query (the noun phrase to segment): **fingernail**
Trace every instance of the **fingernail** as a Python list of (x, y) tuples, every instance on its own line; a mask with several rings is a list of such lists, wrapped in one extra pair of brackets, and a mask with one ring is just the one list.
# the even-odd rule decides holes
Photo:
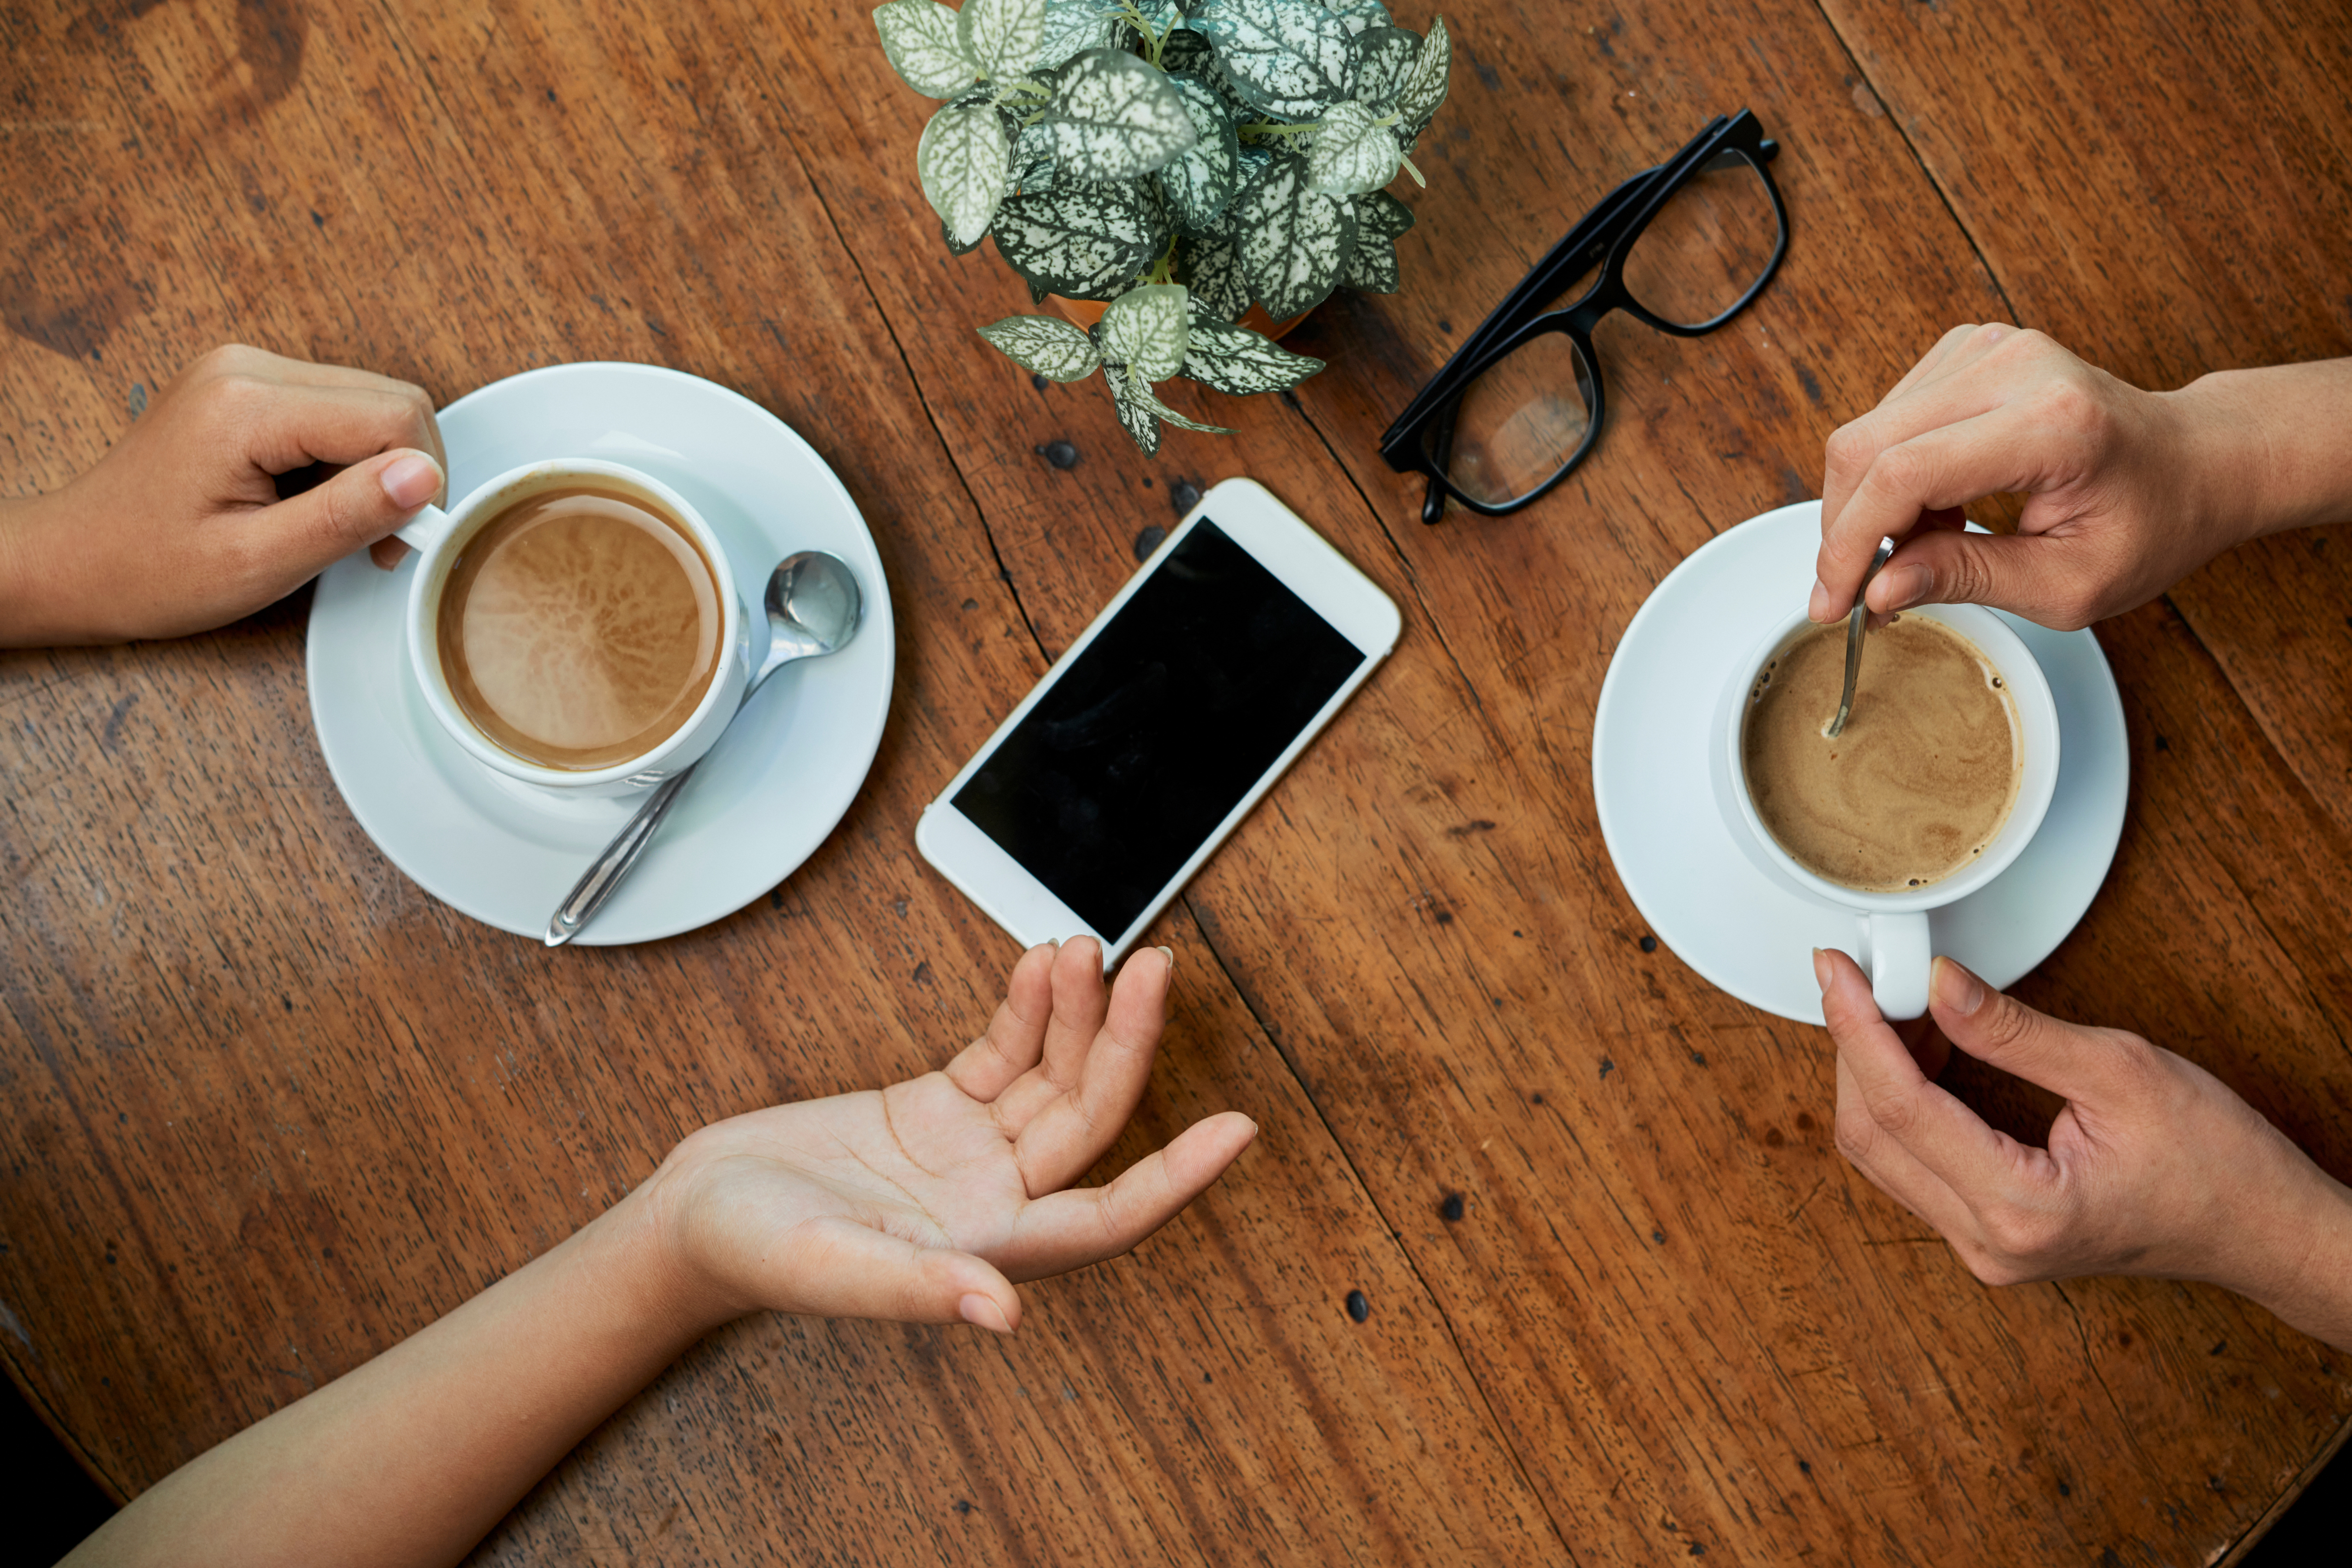
[(1171, 947), (1163, 945), (1155, 949), (1162, 954), (1171, 973), (1175, 962), (1175, 954)]
[(1925, 599), (1933, 587), (1933, 573), (1924, 565), (1913, 563), (1892, 568), (1882, 573), (1880, 580), (1885, 584), (1884, 603), (1875, 607), (1883, 614), (1888, 614), (1910, 607)]
[(413, 510), (425, 504), (440, 489), (443, 478), (440, 468), (431, 458), (421, 454), (410, 454), (393, 462), (381, 472), (380, 480), (385, 494), (394, 507), (404, 511)]
[(1809, 604), (1809, 618), (1816, 622), (1824, 622), (1832, 618), (1829, 610), (1830, 600), (1829, 592), (1824, 584), (1817, 580), (1811, 590)]
[(1000, 1333), (1011, 1333), (1012, 1328), (1003, 1310), (992, 1298), (977, 1293), (961, 1296), (959, 1304), (959, 1311), (963, 1320), (969, 1323)]
[(1952, 960), (1939, 956), (1934, 960), (1931, 984), (1935, 1002), (1942, 1009), (1962, 1017), (1969, 1016), (1979, 1010), (1985, 999), (1985, 988), (1979, 979)]
[(1818, 988), (1825, 993), (1830, 986), (1832, 973), (1824, 950), (1816, 947), (1811, 949), (1811, 960)]

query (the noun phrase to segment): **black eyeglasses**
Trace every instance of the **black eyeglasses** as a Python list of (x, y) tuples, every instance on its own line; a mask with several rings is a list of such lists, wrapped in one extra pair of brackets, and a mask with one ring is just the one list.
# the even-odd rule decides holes
[[(1446, 496), (1481, 515), (1503, 516), (1549, 493), (1595, 446), (1604, 417), (1602, 378), (1591, 335), (1607, 315), (1620, 310), (1658, 331), (1687, 338), (1717, 330), (1745, 308), (1772, 278), (1788, 247), (1787, 209), (1767, 167), (1780, 150), (1748, 110), (1714, 119), (1672, 159), (1622, 184), (1580, 220), (1470, 336), (1382, 437), (1380, 453), (1394, 470), (1430, 477), (1422, 513), (1425, 524), (1441, 521)], [(1550, 310), (1557, 297), (1598, 266), (1601, 275), (1571, 305)]]

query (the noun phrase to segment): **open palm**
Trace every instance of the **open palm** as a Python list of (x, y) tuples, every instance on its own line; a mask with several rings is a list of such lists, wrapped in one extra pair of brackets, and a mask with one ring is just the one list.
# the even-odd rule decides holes
[(1010, 1331), (1022, 1310), (1012, 1282), (1061, 1273), (1129, 1251), (1213, 1182), (1255, 1135), (1255, 1124), (1238, 1111), (1208, 1117), (1102, 1188), (1071, 1188), (1116, 1140), (1145, 1089), (1163, 1024), (1171, 963), (1164, 949), (1132, 955), (1107, 993), (1097, 945), (1085, 938), (1024, 953), (988, 1030), (940, 1070), (883, 1089), (768, 1109), (710, 1125), (683, 1142), (655, 1180), (682, 1259), (725, 1308), (939, 1322), (961, 1320)]

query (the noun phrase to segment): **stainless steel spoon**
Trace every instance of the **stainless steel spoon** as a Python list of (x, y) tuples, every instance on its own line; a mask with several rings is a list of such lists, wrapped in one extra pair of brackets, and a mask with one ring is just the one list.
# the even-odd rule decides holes
[[(853, 640), (862, 619), (862, 596), (856, 576), (839, 558), (821, 552), (801, 552), (787, 557), (775, 567), (765, 586), (764, 609), (772, 630), (768, 656), (744, 688), (744, 704), (773, 671), (790, 662), (835, 653)], [(553, 915), (543, 940), (550, 949), (567, 943), (585, 927), (638, 860), (700, 759), (663, 781), (594, 861)]]
[(1855, 696), (1868, 612), (1863, 595), (1873, 577), (1885, 564), (1895, 546), (1893, 538), (1884, 536), (1856, 591), (1848, 623), (1848, 636), (1842, 700), (1835, 716), (1823, 732), (1828, 739), (1838, 739), (1847, 722)]

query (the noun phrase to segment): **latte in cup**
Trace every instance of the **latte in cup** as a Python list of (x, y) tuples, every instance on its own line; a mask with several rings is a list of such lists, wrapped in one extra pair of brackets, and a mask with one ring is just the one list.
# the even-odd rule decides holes
[(1931, 617), (1910, 615), (1867, 633), (1853, 708), (1841, 735), (1832, 741), (1825, 732), (1842, 697), (1847, 633), (1843, 624), (1807, 631), (1764, 665), (1751, 688), (1740, 742), (1748, 793), (1764, 825), (1781, 848), (1808, 871), (1857, 891), (1902, 892), (1930, 885), (1968, 867), (1996, 839), (2016, 804), (2023, 771), (2017, 707), (1998, 668), (1968, 638)]
[(658, 747), (694, 716), (722, 659), (724, 616), (718, 576), (691, 530), (649, 497), (593, 481), (539, 490), (519, 499), (466, 539), (439, 594), (436, 643), (446, 687), (465, 718), (499, 748), (542, 768), (585, 772), (616, 765)]

